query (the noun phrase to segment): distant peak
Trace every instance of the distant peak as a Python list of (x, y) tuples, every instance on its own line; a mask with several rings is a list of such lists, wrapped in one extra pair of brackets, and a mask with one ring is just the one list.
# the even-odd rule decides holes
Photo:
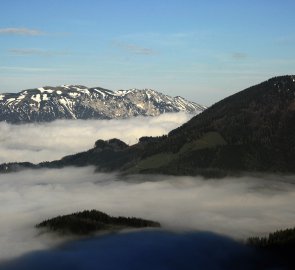
[(64, 84), (59, 86), (46, 86), (24, 90), (18, 93), (7, 93), (0, 96), (0, 121), (8, 121), (12, 123), (41, 122), (52, 121), (58, 119), (122, 119), (139, 116), (155, 116), (164, 113), (183, 111), (194, 114), (203, 111), (205, 107), (189, 101), (181, 97), (175, 98), (160, 92), (150, 89), (134, 89), (113, 91), (97, 87), (92, 89), (82, 85), (74, 85)]

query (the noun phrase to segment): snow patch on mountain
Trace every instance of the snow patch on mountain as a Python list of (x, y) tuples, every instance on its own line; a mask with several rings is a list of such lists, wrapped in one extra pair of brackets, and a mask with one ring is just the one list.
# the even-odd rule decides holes
[(20, 93), (9, 93), (0, 95), (0, 121), (6, 121), (12, 123), (39, 122), (46, 122), (58, 119), (121, 119), (139, 116), (156, 116), (163, 113), (170, 112), (178, 112), (182, 111), (194, 114), (197, 114), (207, 108), (194, 102), (188, 101), (180, 96), (172, 97), (161, 93), (151, 89), (146, 89), (142, 90), (138, 89), (122, 90), (113, 91), (98, 87), (94, 88), (90, 88), (80, 85), (63, 85), (56, 87), (48, 86), (21, 91)]

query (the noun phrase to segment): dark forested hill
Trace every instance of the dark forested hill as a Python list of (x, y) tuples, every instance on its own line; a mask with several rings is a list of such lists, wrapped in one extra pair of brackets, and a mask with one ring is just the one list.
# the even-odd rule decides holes
[(58, 232), (62, 234), (69, 234), (84, 235), (96, 232), (103, 231), (113, 231), (120, 230), (128, 228), (136, 228), (157, 227), (161, 227), (160, 223), (153, 221), (139, 218), (131, 217), (113, 217), (106, 214), (100, 211), (94, 210), (84, 210), (84, 211), (71, 214), (67, 215), (60, 216), (46, 220), (36, 225), (37, 228), (44, 228), (50, 231), (54, 232)]
[(162, 167), (163, 171), (172, 170), (177, 173), (179, 169), (182, 173), (186, 171), (190, 174), (199, 169), (214, 168), (228, 170), (265, 171), (277, 171), (290, 172), (295, 170), (295, 131), (294, 127), (295, 121), (295, 76), (283, 76), (273, 78), (267, 81), (237, 93), (215, 104), (201, 114), (195, 117), (182, 126), (170, 132), (167, 139), (155, 147), (148, 148), (148, 155), (163, 153), (173, 153), (174, 157), (172, 162)]

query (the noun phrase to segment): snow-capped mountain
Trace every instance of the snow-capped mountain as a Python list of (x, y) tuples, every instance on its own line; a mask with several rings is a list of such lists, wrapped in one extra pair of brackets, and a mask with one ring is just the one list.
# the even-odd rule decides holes
[(112, 91), (101, 88), (89, 88), (79, 85), (64, 85), (57, 87), (44, 87), (26, 90), (16, 93), (0, 94), (0, 121), (6, 121), (12, 123), (41, 122), (52, 121), (58, 119), (119, 119), (137, 116), (155, 116), (167, 112), (175, 112), (184, 111), (190, 113), (198, 113), (207, 108), (194, 102), (190, 102), (179, 96), (173, 97), (166, 95), (150, 89), (140, 90), (137, 89)]

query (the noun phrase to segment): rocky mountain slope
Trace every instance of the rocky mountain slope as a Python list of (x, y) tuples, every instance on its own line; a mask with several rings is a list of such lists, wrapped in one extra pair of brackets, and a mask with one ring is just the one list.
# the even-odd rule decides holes
[(155, 116), (167, 112), (174, 112), (185, 111), (189, 113), (198, 113), (204, 110), (205, 107), (193, 102), (188, 101), (179, 96), (173, 97), (149, 89), (141, 90), (136, 89), (128, 90), (119, 90), (114, 92), (103, 88), (88, 88), (84, 86), (76, 85), (65, 85), (58, 87), (45, 87), (27, 90), (16, 93), (0, 94), (0, 121), (6, 121), (12, 123), (41, 122), (52, 121), (58, 119), (118, 119), (139, 116)]
[(108, 171), (119, 170), (125, 173), (156, 173), (182, 175), (189, 175), (220, 176), (244, 172), (266, 172), (295, 173), (295, 76), (276, 77), (237, 93), (215, 104), (180, 127), (172, 131), (166, 136), (156, 138), (150, 137), (142, 137), (137, 144), (130, 146), (116, 139), (106, 141), (98, 140), (94, 148), (84, 152), (65, 157), (60, 160), (33, 165), (29, 163), (15, 164), (17, 163), (3, 164), (0, 168), (3, 172), (15, 171), (22, 168), (61, 167), (73, 165), (80, 166), (95, 165), (98, 171)]

